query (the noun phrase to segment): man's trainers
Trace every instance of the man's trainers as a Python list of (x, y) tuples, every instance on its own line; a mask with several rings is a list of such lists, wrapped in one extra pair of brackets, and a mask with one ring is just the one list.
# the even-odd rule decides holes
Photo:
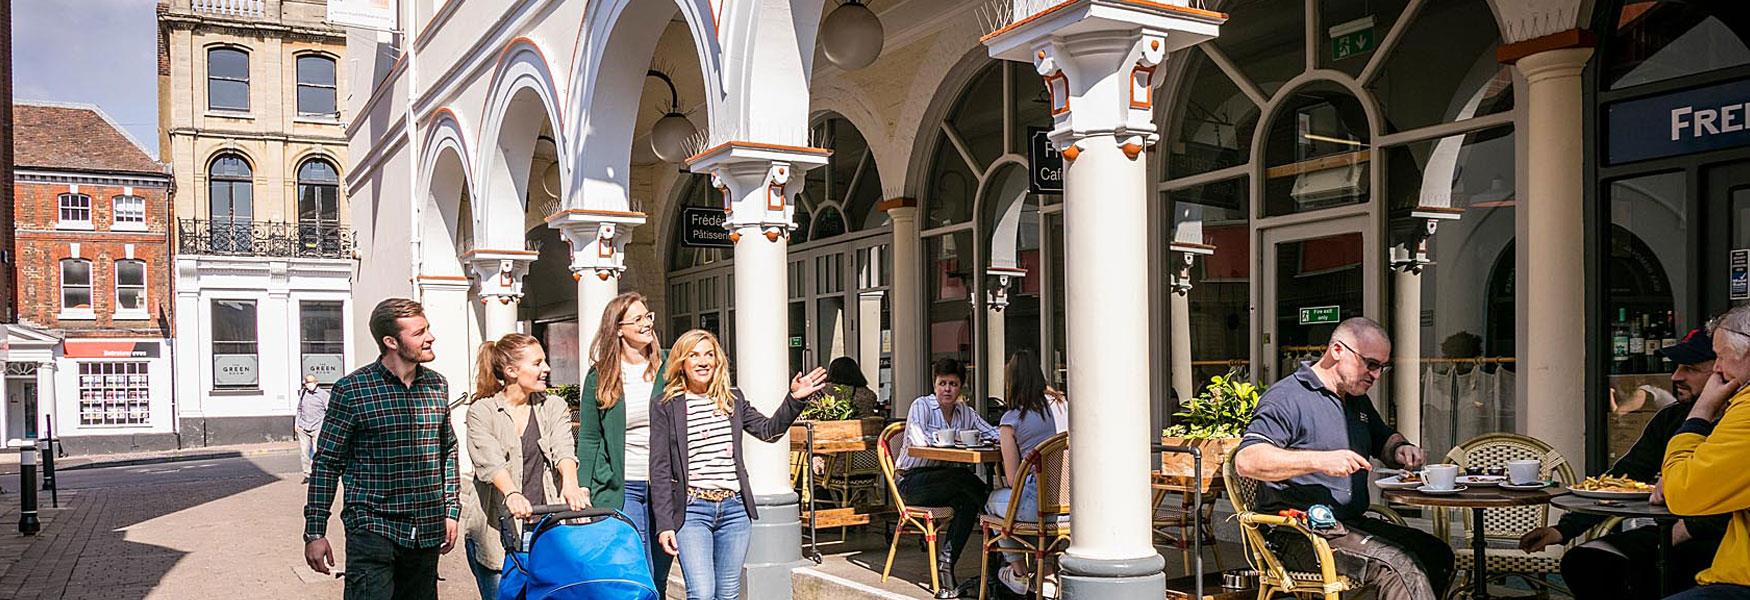
[(998, 570), (997, 577), (1000, 582), (1014, 594), (1024, 596), (1028, 593), (1029, 580), (1015, 573), (1011, 566), (1005, 565)]

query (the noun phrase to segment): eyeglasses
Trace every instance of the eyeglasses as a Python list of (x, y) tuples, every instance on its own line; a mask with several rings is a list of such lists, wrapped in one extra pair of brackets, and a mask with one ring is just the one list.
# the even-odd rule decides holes
[(623, 326), (634, 325), (640, 325), (646, 323), (652, 323), (653, 325), (656, 316), (654, 312), (647, 312), (640, 316), (629, 320), (619, 322), (619, 325)]
[(1366, 357), (1345, 342), (1338, 340), (1333, 340), (1350, 353), (1361, 359), (1365, 368), (1370, 372), (1380, 375), (1390, 371), (1391, 365), (1385, 362)]
[(1722, 324), (1714, 324), (1714, 330), (1721, 330), (1737, 334), (1741, 336), (1750, 337), (1750, 334), (1730, 327), (1725, 326)]

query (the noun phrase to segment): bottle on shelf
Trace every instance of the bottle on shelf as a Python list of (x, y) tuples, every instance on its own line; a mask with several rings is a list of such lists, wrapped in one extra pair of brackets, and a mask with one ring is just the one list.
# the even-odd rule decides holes
[(1627, 313), (1627, 308), (1619, 308), (1617, 318), (1611, 325), (1612, 341), (1612, 358), (1611, 373), (1616, 374), (1625, 373), (1627, 368), (1627, 360), (1630, 340)]
[(1663, 341), (1668, 334), (1663, 323), (1650, 313), (1647, 317), (1650, 323), (1646, 336), (1644, 362), (1647, 373), (1660, 373), (1665, 371), (1657, 350), (1663, 347)]
[(1645, 351), (1646, 334), (1644, 326), (1646, 317), (1643, 313), (1629, 320), (1629, 339), (1627, 353), (1628, 372), (1635, 373), (1645, 372), (1643, 358)]
[[(1675, 345), (1685, 333), (1677, 329), (1674, 310), (1667, 310), (1665, 317), (1665, 321), (1664, 336), (1661, 343), (1661, 348), (1667, 347)], [(1670, 372), (1675, 370), (1675, 366), (1670, 359), (1661, 357), (1661, 371)]]

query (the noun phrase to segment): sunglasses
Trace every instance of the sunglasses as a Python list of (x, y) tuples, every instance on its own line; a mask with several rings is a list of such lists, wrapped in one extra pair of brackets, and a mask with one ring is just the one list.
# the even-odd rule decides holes
[(1345, 342), (1338, 340), (1334, 341), (1350, 353), (1361, 359), (1365, 368), (1370, 372), (1378, 375), (1382, 375), (1390, 371), (1391, 365), (1386, 362), (1366, 357)]

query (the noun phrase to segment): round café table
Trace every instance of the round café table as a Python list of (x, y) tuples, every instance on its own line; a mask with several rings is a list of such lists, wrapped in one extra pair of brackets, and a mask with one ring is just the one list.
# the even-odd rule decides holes
[(1646, 499), (1634, 500), (1615, 500), (1603, 505), (1599, 499), (1571, 495), (1553, 500), (1551, 504), (1564, 510), (1587, 514), (1633, 518), (1649, 518), (1654, 520), (1659, 529), (1656, 564), (1659, 571), (1659, 596), (1664, 598), (1673, 586), (1670, 581), (1669, 559), (1672, 531), (1681, 517), (1670, 512), (1666, 506), (1651, 504)]
[(1550, 503), (1554, 497), (1568, 493), (1564, 487), (1554, 487), (1525, 491), (1504, 489), (1493, 486), (1472, 486), (1463, 491), (1447, 494), (1429, 494), (1410, 489), (1382, 491), (1382, 496), (1388, 500), (1413, 505), (1440, 508), (1469, 508), (1472, 512), (1472, 530), (1471, 535), (1473, 555), (1472, 598), (1478, 600), (1487, 600), (1486, 553), (1483, 518), (1485, 509), (1543, 505)]

